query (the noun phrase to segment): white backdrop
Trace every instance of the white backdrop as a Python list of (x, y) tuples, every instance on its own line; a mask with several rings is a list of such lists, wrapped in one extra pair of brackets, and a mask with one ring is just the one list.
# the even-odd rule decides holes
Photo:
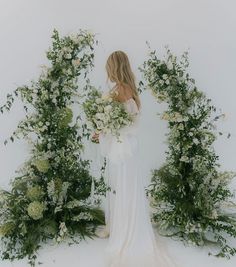
[[(141, 77), (138, 68), (147, 57), (147, 51), (146, 40), (162, 55), (164, 46), (168, 44), (175, 53), (180, 54), (190, 47), (190, 72), (196, 80), (199, 87), (206, 92), (216, 106), (222, 109), (227, 115), (226, 119), (220, 123), (220, 129), (226, 132), (231, 132), (232, 138), (228, 140), (224, 137), (220, 138), (216, 143), (215, 147), (220, 157), (222, 169), (235, 170), (236, 126), (235, 120), (236, 112), (235, 98), (236, 44), (236, 18), (235, 14), (236, 4), (235, 0), (102, 0), (96, 1), (82, 0), (0, 0), (0, 102), (0, 106), (5, 102), (7, 93), (12, 92), (17, 86), (28, 83), (32, 79), (36, 79), (40, 71), (39, 65), (47, 63), (45, 55), (45, 51), (51, 43), (50, 38), (53, 28), (57, 28), (61, 34), (75, 33), (79, 28), (92, 30), (96, 34), (100, 44), (96, 49), (95, 67), (91, 77), (94, 84), (106, 88), (105, 62), (109, 54), (114, 50), (124, 50), (129, 56), (138, 81)], [(149, 182), (151, 169), (159, 166), (164, 162), (166, 145), (164, 144), (166, 128), (165, 122), (159, 120), (155, 113), (163, 110), (163, 106), (156, 104), (149, 91), (141, 95), (142, 105), (142, 118), (140, 128), (140, 157), (142, 161), (141, 169), (144, 178)], [(10, 178), (14, 176), (14, 171), (28, 156), (29, 149), (24, 141), (18, 141), (5, 147), (2, 143), (13, 131), (24, 113), (21, 104), (17, 101), (10, 114), (0, 115), (0, 180), (0, 186), (8, 187)]]
[[(222, 130), (231, 132), (232, 138), (228, 141), (224, 136), (216, 142), (216, 149), (220, 157), (222, 169), (235, 170), (236, 126), (235, 122), (236, 110), (235, 100), (236, 40), (236, 18), (235, 14), (236, 4), (234, 0), (164, 0), (116, 0), (83, 1), (79, 0), (0, 0), (0, 71), (1, 75), (0, 84), (0, 106), (5, 102), (5, 96), (18, 86), (37, 78), (40, 71), (39, 65), (46, 63), (45, 51), (51, 43), (50, 39), (53, 28), (57, 28), (61, 34), (75, 33), (79, 28), (92, 30), (96, 34), (100, 44), (96, 49), (95, 69), (91, 75), (93, 83), (106, 89), (106, 77), (104, 65), (109, 53), (116, 49), (124, 50), (129, 56), (138, 81), (141, 77), (138, 68), (147, 57), (147, 51), (146, 40), (162, 55), (165, 45), (169, 44), (174, 53), (180, 54), (190, 47), (190, 71), (200, 88), (206, 92), (216, 106), (222, 109), (227, 115), (226, 120), (219, 124)], [(143, 175), (148, 183), (151, 169), (159, 166), (164, 160), (166, 123), (158, 119), (156, 113), (164, 108), (156, 103), (148, 91), (141, 95), (142, 103), (142, 118), (140, 130), (140, 146)], [(24, 113), (18, 101), (9, 115), (0, 116), (0, 123), (1, 127), (0, 138), (1, 185), (7, 186), (10, 178), (14, 176), (14, 171), (24, 160), (28, 155), (27, 145), (21, 141), (16, 142), (5, 147), (2, 143), (12, 132)]]

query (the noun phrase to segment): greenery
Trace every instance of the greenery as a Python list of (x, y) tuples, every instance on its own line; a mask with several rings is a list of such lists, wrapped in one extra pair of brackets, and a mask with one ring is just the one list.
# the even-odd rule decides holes
[(88, 91), (87, 97), (83, 104), (83, 108), (86, 115), (87, 121), (87, 128), (92, 130), (98, 133), (102, 132), (105, 134), (111, 134), (115, 136), (119, 139), (120, 131), (122, 128), (128, 126), (132, 124), (133, 120), (132, 116), (125, 110), (123, 103), (116, 101), (112, 98), (112, 93), (106, 95), (102, 95), (102, 93), (95, 88), (91, 86)]
[[(30, 158), (17, 172), (19, 176), (15, 177), (11, 183), (11, 191), (1, 189), (0, 200), (0, 212), (1, 258), (11, 260), (27, 257), (30, 265), (35, 266), (38, 251), (42, 243), (50, 239), (57, 244), (69, 237), (74, 243), (86, 237), (93, 237), (97, 225), (104, 224), (104, 213), (99, 209), (100, 197), (105, 191), (102, 179), (95, 182), (89, 171), (89, 161), (82, 159), (83, 146), (82, 142), (84, 125), (81, 120), (80, 115), (74, 118), (71, 106), (78, 101), (83, 94), (82, 88), (78, 88), (78, 78), (82, 77), (80, 84), (85, 80), (89, 71), (93, 66), (95, 36), (86, 31), (81, 30), (78, 34), (60, 38), (58, 32), (54, 29), (52, 47), (47, 52), (47, 58), (52, 62), (49, 67), (44, 66), (38, 81), (32, 81), (31, 85), (19, 87), (12, 94), (7, 94), (7, 102), (0, 109), (2, 113), (10, 110), (16, 97), (20, 97), (24, 104), (26, 116), (20, 123), (10, 138), (11, 142), (18, 138), (25, 138), (32, 147)], [(95, 194), (93, 199), (91, 196), (91, 188), (95, 184)], [(6, 139), (5, 144), (10, 141)]]
[(227, 237), (236, 237), (236, 222), (235, 213), (230, 212), (230, 208), (236, 208), (233, 199), (233, 194), (229, 189), (229, 183), (236, 173), (220, 171), (219, 158), (214, 151), (213, 144), (217, 137), (217, 133), (215, 124), (218, 119), (224, 116), (224, 114), (217, 115), (217, 110), (203, 92), (199, 90), (187, 71), (189, 64), (187, 51), (179, 58), (172, 54), (168, 47), (165, 59), (158, 58), (156, 51), (151, 51), (148, 58), (140, 68), (146, 83), (140, 82), (141, 89), (149, 88), (159, 103), (167, 103), (166, 111), (158, 115), (168, 122), (169, 133), (167, 135), (168, 150), (166, 154), (166, 160), (163, 166), (152, 172), (152, 181), (147, 191), (154, 209), (153, 220), (165, 235), (180, 237), (183, 241), (200, 246), (211, 243), (219, 245), (219, 252), (214, 255), (221, 257), (229, 257), (236, 253), (236, 249), (229, 244)]

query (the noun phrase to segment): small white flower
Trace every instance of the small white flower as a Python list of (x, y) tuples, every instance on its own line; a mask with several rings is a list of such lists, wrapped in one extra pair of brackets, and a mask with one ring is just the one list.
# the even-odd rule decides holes
[(99, 98), (97, 98), (96, 101), (97, 104), (99, 104), (103, 101)]
[(163, 74), (162, 77), (165, 81), (166, 80), (168, 79), (168, 75), (167, 74)]
[(180, 161), (185, 162), (189, 162), (189, 158), (186, 156), (182, 156), (180, 159)]
[(72, 60), (72, 65), (76, 67), (80, 65), (80, 59), (74, 59), (76, 60)]
[(166, 80), (165, 82), (168, 86), (170, 84), (169, 80)]
[(211, 216), (211, 218), (216, 219), (218, 218), (218, 214), (216, 210), (213, 210)]
[(104, 110), (106, 112), (111, 112), (112, 108), (112, 107), (113, 106), (109, 105), (105, 107)]
[(167, 68), (170, 70), (173, 69), (173, 65), (172, 62), (169, 61), (167, 64)]
[(159, 80), (159, 83), (162, 85), (166, 82), (162, 80)]
[(97, 119), (104, 120), (105, 116), (103, 113), (97, 113), (95, 116)]
[(82, 36), (71, 34), (70, 37), (72, 41), (76, 44), (79, 44), (83, 38), (82, 37)]
[(195, 139), (194, 137), (193, 142), (197, 145), (200, 143), (198, 139), (196, 138)]
[(164, 120), (170, 120), (170, 115), (168, 113), (164, 112), (161, 116), (161, 119)]
[(72, 75), (72, 73), (71, 69), (68, 69), (67, 71), (67, 75)]
[(181, 122), (178, 127), (178, 129), (183, 130), (184, 128), (183, 124)]
[(32, 93), (33, 100), (34, 99), (38, 98), (37, 97), (37, 93)]

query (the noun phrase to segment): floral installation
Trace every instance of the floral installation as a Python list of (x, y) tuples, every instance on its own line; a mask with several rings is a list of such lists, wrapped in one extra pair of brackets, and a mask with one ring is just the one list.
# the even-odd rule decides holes
[[(151, 183), (146, 192), (150, 198), (151, 205), (154, 209), (153, 218), (160, 230), (169, 236), (176, 236), (189, 243), (199, 246), (212, 243), (218, 246), (219, 251), (215, 253), (208, 253), (220, 257), (229, 257), (236, 254), (236, 249), (231, 245), (227, 237), (236, 237), (236, 228), (235, 205), (233, 201), (234, 193), (229, 190), (229, 182), (236, 176), (235, 172), (220, 171), (219, 157), (216, 155), (213, 144), (217, 137), (216, 122), (226, 115), (218, 113), (216, 107), (211, 104), (211, 100), (201, 91), (197, 87), (194, 80), (187, 71), (189, 63), (187, 51), (178, 59), (167, 46), (165, 59), (160, 59), (155, 51), (151, 51), (148, 58), (140, 68), (146, 84), (140, 82), (140, 90), (149, 88), (156, 99), (160, 103), (167, 103), (167, 110), (160, 114), (161, 119), (167, 121), (169, 130), (167, 137), (168, 150), (166, 154), (166, 161), (159, 169), (153, 170)], [(233, 207), (234, 212), (230, 211)]]
[[(18, 87), (13, 94), (8, 94), (6, 103), (0, 109), (1, 114), (10, 110), (16, 97), (20, 97), (23, 102), (26, 115), (25, 119), (21, 121), (10, 138), (13, 143), (16, 138), (23, 138), (28, 141), (31, 146), (31, 156), (17, 171), (19, 175), (11, 181), (11, 191), (0, 189), (0, 214), (1, 258), (11, 260), (26, 258), (31, 266), (36, 266), (37, 252), (43, 243), (52, 240), (55, 244), (68, 239), (77, 242), (87, 237), (93, 237), (97, 226), (104, 223), (104, 215), (99, 206), (100, 202), (100, 196), (104, 194), (103, 182), (99, 180), (94, 181), (89, 171), (90, 162), (82, 158), (83, 145), (82, 141), (84, 126), (79, 114), (75, 119), (71, 105), (78, 102), (83, 94), (77, 91), (83, 89), (78, 86), (78, 82), (82, 83), (93, 65), (95, 39), (93, 34), (81, 30), (76, 34), (70, 36), (60, 37), (57, 30), (54, 30), (52, 37), (52, 47), (47, 52), (47, 57), (52, 64), (48, 67), (44, 66), (38, 81), (32, 81), (30, 86)], [(91, 188), (95, 184), (94, 198), (91, 197)], [(5, 144), (10, 141), (6, 139)]]
[(95, 88), (91, 86), (88, 90), (87, 98), (83, 103), (83, 107), (87, 120), (87, 128), (94, 131), (98, 133), (102, 132), (106, 134), (111, 134), (117, 137), (119, 141), (120, 130), (125, 127), (131, 125), (133, 121), (133, 117), (126, 110), (123, 103), (114, 100), (111, 93), (107, 94), (103, 94)]

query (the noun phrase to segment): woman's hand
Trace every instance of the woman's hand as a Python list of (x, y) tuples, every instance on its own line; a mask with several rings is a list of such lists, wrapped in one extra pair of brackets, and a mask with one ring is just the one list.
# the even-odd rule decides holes
[(92, 141), (96, 143), (99, 143), (99, 134), (98, 133), (94, 133), (92, 136)]

